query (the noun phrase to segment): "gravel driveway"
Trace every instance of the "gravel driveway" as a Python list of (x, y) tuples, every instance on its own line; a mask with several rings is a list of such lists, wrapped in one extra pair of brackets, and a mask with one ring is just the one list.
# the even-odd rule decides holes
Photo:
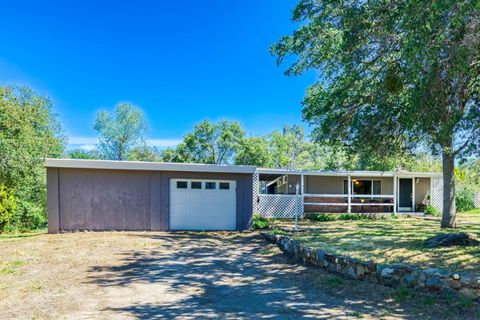
[(454, 302), (435, 296), (420, 296), (366, 283), (344, 279), (311, 267), (296, 264), (272, 245), (268, 245), (255, 233), (140, 233), (114, 232), (110, 233), (80, 233), (57, 235), (42, 235), (26, 239), (1, 240), (0, 258), (4, 261), (13, 255), (23, 263), (12, 273), (0, 275), (2, 289), (0, 295), (0, 318), (103, 319), (258, 319), (351, 319), (360, 318), (391, 319), (448, 318), (460, 316), (464, 319), (475, 318), (479, 309), (476, 304)]

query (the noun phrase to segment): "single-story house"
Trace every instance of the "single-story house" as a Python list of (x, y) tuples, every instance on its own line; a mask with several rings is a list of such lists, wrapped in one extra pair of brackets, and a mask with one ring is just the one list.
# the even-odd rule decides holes
[(119, 161), (59, 159), (47, 159), (45, 163), (47, 170), (48, 208), (48, 232), (83, 230), (242, 230), (250, 228), (253, 212), (268, 217), (282, 217), (289, 218), (309, 212), (412, 212), (422, 210), (425, 205), (430, 204), (441, 210), (442, 178), (440, 174), (432, 173), (361, 171), (301, 171), (257, 168), (253, 166), (234, 166), (180, 163), (164, 163)]

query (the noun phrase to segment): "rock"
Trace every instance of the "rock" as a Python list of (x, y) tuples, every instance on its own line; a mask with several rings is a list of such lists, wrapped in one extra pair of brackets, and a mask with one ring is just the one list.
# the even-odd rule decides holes
[(380, 274), (381, 276), (381, 277), (385, 278), (389, 278), (393, 277), (393, 275), (395, 271), (393, 268), (392, 268), (387, 267), (382, 269)]
[(480, 290), (476, 289), (468, 288), (463, 288), (459, 290), (460, 293), (465, 296), (469, 298), (474, 299), (480, 297)]
[(480, 241), (478, 240), (476, 235), (471, 233), (465, 233), (461, 232), (463, 233), (458, 233), (440, 234), (425, 240), (424, 245), (425, 247), (432, 248), (450, 246), (455, 246), (459, 245), (462, 246), (475, 245), (479, 245)]
[(428, 278), (426, 282), (426, 287), (431, 290), (436, 291), (437, 291), (441, 290), (444, 286), (443, 282), (438, 278)]

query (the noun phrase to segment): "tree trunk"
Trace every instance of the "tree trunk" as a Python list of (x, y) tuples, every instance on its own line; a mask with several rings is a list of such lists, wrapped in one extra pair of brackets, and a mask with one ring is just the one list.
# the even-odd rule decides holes
[(455, 199), (455, 183), (454, 170), (455, 166), (454, 159), (454, 155), (450, 148), (449, 150), (443, 150), (442, 155), (443, 184), (443, 211), (442, 215), (441, 228), (455, 228), (456, 224), (455, 223), (456, 210)]

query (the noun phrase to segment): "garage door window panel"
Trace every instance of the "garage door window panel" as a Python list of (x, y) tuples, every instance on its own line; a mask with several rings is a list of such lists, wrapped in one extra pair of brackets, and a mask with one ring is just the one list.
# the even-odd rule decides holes
[(211, 190), (217, 189), (216, 188), (216, 183), (214, 182), (206, 182), (205, 184), (205, 188)]
[(188, 188), (188, 184), (187, 181), (177, 181), (176, 185), (177, 187), (177, 189), (186, 189)]
[(198, 181), (192, 181), (191, 184), (191, 188), (194, 189), (202, 189), (202, 182)]
[(219, 185), (219, 189), (224, 190), (229, 190), (230, 188), (230, 183), (228, 182), (220, 182)]

